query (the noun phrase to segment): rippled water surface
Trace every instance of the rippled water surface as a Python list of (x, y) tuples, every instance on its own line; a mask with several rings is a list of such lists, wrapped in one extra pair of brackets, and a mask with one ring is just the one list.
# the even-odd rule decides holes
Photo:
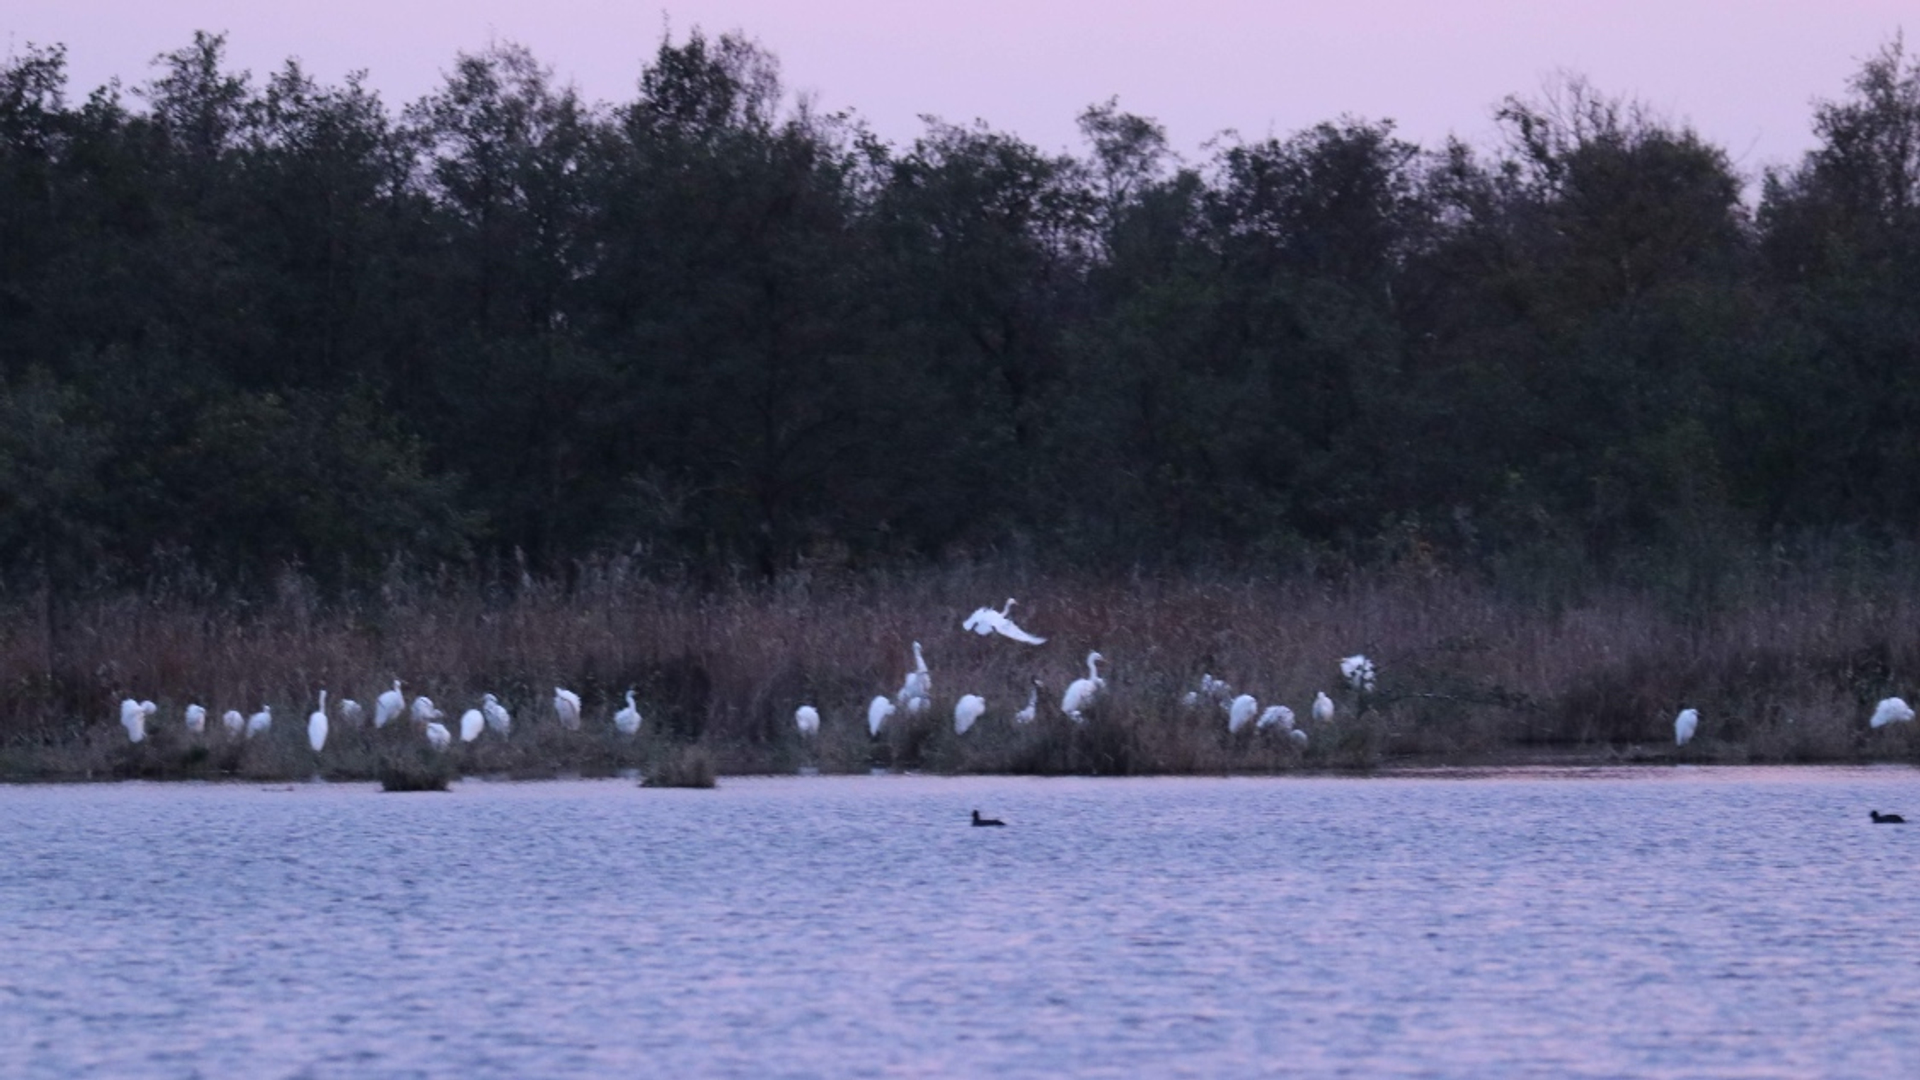
[[(1648, 770), (1353, 779), (1062, 780), (881, 777), (726, 779), (717, 791), (642, 790), (630, 782), (460, 783), (447, 795), (387, 795), (360, 785), (112, 785), (0, 788), (0, 1075), (37, 1076), (1074, 1075), (1637, 1076), (1920, 1076), (1920, 773), (1902, 769)], [(1908, 810), (1916, 825), (1871, 826), (1868, 808)], [(969, 828), (972, 807), (1007, 819), (1007, 829)]]

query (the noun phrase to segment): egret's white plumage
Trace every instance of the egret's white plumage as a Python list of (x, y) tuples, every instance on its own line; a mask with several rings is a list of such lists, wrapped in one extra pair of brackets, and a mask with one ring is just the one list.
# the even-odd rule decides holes
[(1032, 723), (1036, 719), (1039, 696), (1041, 685), (1039, 681), (1036, 677), (1032, 682), (1029, 700), (1025, 706), (1014, 714), (1012, 719), (1015, 724), (1023, 725)]
[(350, 698), (341, 700), (337, 707), (341, 720), (350, 727), (358, 728), (363, 725), (365, 718), (363, 707), (355, 700)]
[(1339, 665), (1343, 678), (1351, 689), (1364, 692), (1370, 692), (1374, 689), (1375, 667), (1372, 661), (1364, 655), (1358, 654), (1341, 659)]
[(1891, 723), (1910, 722), (1915, 719), (1915, 711), (1900, 697), (1891, 697), (1879, 701), (1870, 720), (1870, 726), (1877, 729)]
[(984, 712), (986, 707), (983, 697), (973, 694), (966, 694), (961, 697), (955, 705), (953, 717), (955, 734), (963, 735), (968, 731)]
[(577, 694), (564, 688), (556, 687), (553, 703), (557, 717), (562, 726), (570, 730), (580, 730), (580, 699)]
[(222, 723), (229, 735), (240, 735), (246, 724), (246, 717), (236, 709), (229, 709), (222, 714)]
[(308, 737), (311, 748), (316, 753), (321, 752), (329, 733), (329, 722), (326, 708), (327, 690), (321, 689), (318, 696), (318, 708), (310, 714), (308, 725)]
[(1257, 701), (1252, 695), (1242, 694), (1234, 698), (1228, 708), (1229, 733), (1237, 733), (1249, 722), (1254, 719), (1258, 711)]
[(1009, 596), (1001, 609), (997, 612), (989, 607), (977, 608), (963, 623), (963, 629), (970, 630), (982, 636), (989, 636), (996, 633), (1013, 640), (1034, 645), (1043, 644), (1046, 640), (1022, 629), (1009, 618), (1008, 613), (1017, 601)]
[(886, 697), (876, 695), (870, 703), (867, 712), (867, 719), (871, 736), (877, 736), (887, 718), (895, 712), (895, 705)]
[(1305, 748), (1309, 740), (1308, 733), (1302, 729), (1296, 728), (1291, 728), (1288, 733), (1289, 737), (1295, 745), (1303, 749)]
[(816, 708), (811, 705), (801, 705), (795, 711), (794, 718), (798, 731), (804, 736), (812, 736), (818, 734), (820, 723), (820, 717)]
[(1277, 726), (1285, 730), (1293, 730), (1295, 721), (1294, 713), (1290, 708), (1284, 705), (1273, 705), (1265, 709), (1260, 716), (1256, 724), (1257, 729), (1266, 729)]
[(249, 739), (270, 729), (272, 720), (270, 705), (263, 705), (260, 710), (248, 717), (246, 725), (246, 735)]
[(1686, 708), (1679, 712), (1674, 721), (1675, 742), (1677, 746), (1685, 746), (1695, 734), (1699, 719), (1698, 709)]
[(642, 718), (635, 704), (635, 692), (631, 688), (625, 693), (626, 707), (618, 711), (614, 717), (614, 724), (622, 734), (633, 735), (637, 733), (642, 723)]
[(500, 736), (508, 736), (511, 728), (511, 716), (508, 710), (499, 702), (494, 694), (488, 693), (483, 696), (481, 707), (487, 726)]
[(120, 721), (126, 730), (130, 743), (141, 743), (146, 736), (145, 727), (146, 718), (151, 715), (155, 708), (151, 702), (142, 702), (130, 698), (122, 700), (120, 708)]
[(460, 737), (462, 742), (469, 743), (477, 739), (486, 727), (484, 714), (478, 708), (471, 708), (464, 711), (460, 719)]
[(1099, 675), (1097, 665), (1105, 660), (1099, 651), (1089, 652), (1087, 659), (1088, 676), (1071, 682), (1062, 699), (1061, 710), (1076, 722), (1084, 720), (1082, 713), (1093, 704), (1096, 697), (1104, 687), (1104, 679)]
[(446, 751), (452, 743), (452, 735), (449, 729), (439, 722), (430, 722), (425, 725), (424, 732), (426, 739), (432, 748), (437, 751)]
[(194, 735), (199, 735), (204, 732), (207, 716), (207, 711), (204, 706), (194, 703), (187, 706), (184, 716), (185, 726), (188, 732)]
[(399, 717), (405, 710), (405, 700), (401, 690), (402, 682), (395, 678), (392, 689), (382, 693), (377, 697), (374, 719), (374, 725), (376, 729), (384, 727), (389, 722)]
[(920, 643), (916, 641), (912, 643), (915, 667), (906, 676), (896, 697), (896, 703), (911, 714), (923, 713), (931, 704), (931, 680)]
[(1326, 723), (1334, 717), (1334, 705), (1331, 699), (1323, 692), (1318, 692), (1311, 707), (1311, 714), (1316, 723)]
[(444, 714), (435, 704), (430, 697), (422, 695), (414, 698), (411, 704), (411, 715), (414, 723), (422, 724), (443, 718)]

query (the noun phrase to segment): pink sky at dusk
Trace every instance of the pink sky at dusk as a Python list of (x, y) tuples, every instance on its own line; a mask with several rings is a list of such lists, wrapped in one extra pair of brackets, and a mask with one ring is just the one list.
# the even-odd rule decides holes
[(1793, 160), (1811, 145), (1811, 101), (1839, 96), (1862, 61), (1920, 18), (1912, 0), (1639, 0), (1555, 4), (1529, 0), (1351, 0), (1343, 4), (1247, 0), (1113, 0), (1098, 6), (1024, 0), (963, 0), (942, 5), (872, 0), (802, 3), (791, 0), (458, 0), (335, 0), (299, 5), (240, 0), (0, 0), (0, 28), (12, 53), (30, 43), (66, 43), (74, 99), (115, 75), (131, 86), (147, 80), (153, 55), (185, 45), (195, 29), (226, 31), (231, 64), (262, 76), (292, 55), (324, 83), (362, 67), (393, 110), (434, 89), (457, 51), (483, 48), (490, 38), (521, 42), (591, 100), (626, 101), (664, 29), (743, 30), (780, 58), (786, 84), (828, 110), (852, 108), (890, 142), (909, 143), (926, 113), (957, 122), (979, 118), (1052, 151), (1078, 147), (1073, 118), (1084, 106), (1117, 95), (1122, 108), (1161, 121), (1177, 147), (1194, 159), (1203, 140), (1228, 127), (1250, 138), (1283, 135), (1343, 114), (1396, 120), (1402, 136), (1435, 147), (1450, 133), (1481, 143), (1492, 137), (1491, 110), (1507, 94), (1535, 95), (1556, 71), (1580, 72), (1605, 94), (1637, 96), (1668, 117), (1689, 121), (1748, 173)]

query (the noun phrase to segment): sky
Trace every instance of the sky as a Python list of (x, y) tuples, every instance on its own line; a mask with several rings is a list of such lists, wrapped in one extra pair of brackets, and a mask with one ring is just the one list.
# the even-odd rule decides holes
[(1842, 96), (1849, 76), (1904, 28), (1920, 34), (1920, 7), (1911, 0), (1446, 0), (1315, 0), (1111, 0), (1096, 6), (1033, 0), (539, 0), (322, 0), (297, 4), (236, 0), (0, 0), (0, 32), (11, 55), (31, 44), (66, 44), (73, 99), (116, 76), (131, 87), (151, 78), (153, 56), (189, 43), (195, 29), (227, 33), (230, 65), (262, 77), (292, 56), (324, 84), (361, 68), (392, 110), (435, 90), (457, 53), (518, 41), (590, 100), (631, 101), (639, 72), (665, 33), (742, 31), (778, 56), (785, 84), (827, 110), (852, 109), (889, 142), (910, 143), (929, 114), (950, 122), (984, 121), (1052, 152), (1080, 148), (1074, 117), (1087, 106), (1117, 96), (1121, 109), (1158, 120), (1187, 160), (1200, 161), (1206, 141), (1228, 128), (1249, 139), (1286, 135), (1339, 116), (1394, 120), (1402, 137), (1437, 148), (1450, 134), (1486, 146), (1498, 138), (1491, 113), (1508, 94), (1536, 98), (1562, 72), (1582, 75), (1603, 94), (1639, 99), (1670, 120), (1689, 123), (1752, 178), (1769, 165), (1790, 164), (1813, 145), (1812, 102)]

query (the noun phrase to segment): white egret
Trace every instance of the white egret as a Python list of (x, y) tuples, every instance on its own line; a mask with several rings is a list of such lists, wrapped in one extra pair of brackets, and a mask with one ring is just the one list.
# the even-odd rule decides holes
[(1362, 654), (1357, 654), (1340, 660), (1339, 664), (1342, 675), (1348, 686), (1352, 689), (1363, 692), (1370, 692), (1374, 689), (1375, 667), (1372, 661)]
[(207, 715), (206, 708), (196, 703), (190, 705), (186, 708), (184, 718), (185, 726), (189, 733), (197, 736), (204, 732)]
[(820, 717), (816, 708), (811, 705), (802, 705), (795, 710), (794, 719), (798, 730), (802, 736), (813, 736), (818, 733), (820, 724)]
[(1316, 723), (1326, 723), (1334, 717), (1334, 705), (1331, 699), (1323, 692), (1318, 692), (1311, 707), (1311, 714)]
[(497, 734), (504, 737), (510, 733), (511, 725), (511, 716), (507, 709), (501, 705), (494, 694), (488, 693), (483, 696), (481, 707), (487, 726)]
[(376, 700), (374, 723), (376, 729), (384, 727), (386, 723), (397, 718), (405, 709), (405, 700), (401, 691), (402, 681), (395, 678), (392, 689), (380, 694)]
[(326, 710), (327, 690), (321, 689), (318, 696), (318, 708), (310, 714), (308, 725), (308, 737), (310, 745), (316, 754), (321, 751), (327, 739), (329, 731), (329, 723)]
[(1295, 718), (1292, 710), (1284, 705), (1272, 705), (1263, 711), (1256, 724), (1257, 729), (1263, 730), (1276, 726), (1289, 731), (1294, 729)]
[(1685, 746), (1695, 734), (1699, 719), (1698, 709), (1686, 708), (1679, 712), (1674, 721), (1675, 742), (1676, 746)]
[(224, 712), (222, 716), (222, 722), (229, 735), (239, 735), (245, 726), (246, 718), (238, 710), (230, 709)]
[(997, 612), (988, 607), (977, 608), (963, 623), (963, 629), (970, 630), (982, 636), (989, 636), (996, 633), (1013, 640), (1034, 645), (1043, 644), (1046, 640), (1022, 629), (1008, 617), (1008, 613), (1017, 601), (1009, 596), (1001, 609)]
[(1291, 728), (1288, 733), (1290, 738), (1297, 747), (1304, 749), (1309, 741), (1309, 737), (1306, 731), (1298, 728)]
[(618, 711), (613, 718), (616, 728), (623, 734), (631, 736), (637, 733), (642, 723), (642, 718), (635, 704), (635, 691), (630, 687), (625, 693), (626, 707)]
[(442, 724), (437, 722), (430, 722), (425, 725), (424, 731), (426, 739), (432, 748), (437, 751), (444, 751), (448, 749), (452, 741), (451, 731)]
[(1031, 680), (1030, 698), (1028, 702), (1022, 709), (1015, 713), (1012, 719), (1015, 724), (1023, 725), (1032, 723), (1036, 719), (1039, 696), (1041, 685), (1039, 679), (1035, 678)]
[(364, 723), (365, 717), (363, 708), (355, 699), (341, 699), (337, 707), (338, 712), (343, 722), (352, 728), (360, 728)]
[(470, 743), (477, 739), (485, 728), (485, 719), (481, 710), (473, 708), (464, 711), (460, 719), (460, 737), (462, 742)]
[(955, 734), (964, 735), (974, 724), (984, 712), (986, 707), (984, 700), (980, 695), (968, 694), (962, 696), (955, 705), (953, 717)]
[(422, 695), (414, 698), (410, 706), (411, 716), (415, 724), (422, 724), (444, 718), (444, 713), (435, 704), (430, 697)]
[(867, 718), (870, 732), (870, 736), (877, 736), (887, 718), (895, 712), (895, 705), (884, 696), (875, 696), (870, 703), (867, 712)]
[(272, 721), (270, 705), (262, 705), (261, 710), (248, 717), (246, 725), (246, 736), (250, 738), (267, 731), (270, 727)]
[(1915, 711), (1900, 697), (1889, 697), (1879, 702), (1870, 720), (1870, 726), (1877, 729), (1891, 723), (1914, 721)]
[(1228, 709), (1229, 733), (1236, 733), (1255, 717), (1258, 710), (1257, 700), (1251, 695), (1241, 694), (1233, 699)]
[(145, 721), (155, 710), (154, 703), (139, 701), (129, 698), (122, 701), (120, 709), (120, 719), (127, 732), (129, 741), (136, 744), (142, 742), (145, 737)]
[(931, 705), (931, 680), (920, 643), (916, 641), (912, 643), (915, 668), (907, 674), (896, 697), (897, 704), (912, 714), (923, 712)]
[(1097, 664), (1104, 662), (1104, 657), (1098, 651), (1089, 652), (1087, 659), (1088, 676), (1071, 683), (1063, 696), (1061, 707), (1063, 712), (1077, 722), (1084, 721), (1083, 711), (1092, 705), (1096, 697), (1106, 684), (1099, 674)]
[(577, 694), (564, 688), (556, 687), (553, 703), (557, 717), (562, 726), (569, 730), (576, 731), (580, 729), (580, 699)]

